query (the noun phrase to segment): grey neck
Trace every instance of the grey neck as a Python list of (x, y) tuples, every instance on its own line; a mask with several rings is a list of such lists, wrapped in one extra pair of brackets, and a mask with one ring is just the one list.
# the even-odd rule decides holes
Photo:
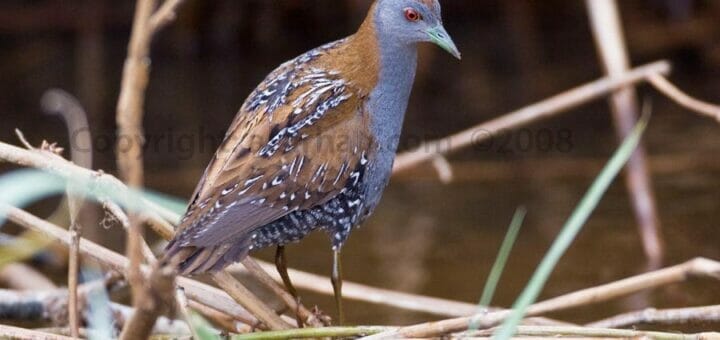
[[(417, 44), (407, 44), (397, 41), (391, 37), (378, 32), (378, 37), (380, 52), (380, 71), (378, 84), (371, 93), (367, 104), (371, 117), (371, 128), (379, 149), (367, 174), (368, 184), (369, 203), (371, 207), (379, 201), (382, 192), (390, 176), (401, 133), (405, 113), (416, 73), (417, 59)], [(377, 31), (382, 33), (383, 29), (378, 22)]]
[(405, 113), (416, 73), (417, 59), (417, 48), (415, 44), (410, 45), (398, 43), (389, 38), (380, 37), (380, 71), (378, 84), (372, 92), (370, 98), (370, 104), (374, 106), (372, 111), (372, 129), (380, 143), (394, 142), (389, 145), (384, 146), (392, 146), (391, 152), (395, 152), (401, 131)]
[[(370, 95), (371, 125), (374, 135), (381, 147), (381, 151), (391, 154), (390, 163), (392, 163), (399, 139), (406, 109), (416, 73), (417, 59), (417, 43), (409, 44), (401, 41), (392, 34), (393, 27), (385, 27), (384, 20), (380, 20), (382, 13), (375, 13), (375, 26), (380, 56), (380, 66), (378, 83)], [(378, 6), (378, 11), (383, 6)]]

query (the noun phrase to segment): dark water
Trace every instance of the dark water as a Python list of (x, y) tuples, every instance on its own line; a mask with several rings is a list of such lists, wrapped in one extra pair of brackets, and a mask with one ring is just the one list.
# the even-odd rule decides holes
[[(477, 300), (515, 208), (523, 205), (529, 212), (493, 304), (507, 307), (514, 301), (565, 221), (617, 144), (605, 103), (598, 101), (509, 136), (494, 138), (494, 144), (452, 155), (457, 179), (449, 185), (441, 184), (427, 165), (395, 178), (375, 216), (351, 237), (344, 251), (345, 279), (375, 286), (469, 302)], [(429, 47), (422, 50), (420, 73), (407, 116), (405, 148), (420, 140), (446, 135), (599, 77), (600, 73), (581, 6), (564, 7), (550, 19), (538, 19), (536, 40), (516, 35), (518, 28), (505, 21), (508, 9), (472, 7), (467, 13), (458, 5), (447, 8), (446, 21), (465, 57), (461, 64)], [(276, 44), (257, 44), (251, 39), (214, 42), (209, 51), (197, 51), (204, 41), (180, 29), (169, 31), (156, 43), (145, 124), (148, 137), (147, 186), (182, 197), (189, 196), (214, 148), (245, 96), (275, 65), (311, 47), (350, 31), (344, 26), (285, 34), (292, 26), (278, 26)], [(666, 247), (665, 265), (677, 264), (698, 256), (720, 259), (719, 201), (720, 197), (720, 125), (685, 111), (642, 86), (639, 93), (652, 97), (654, 113), (646, 138)], [(76, 49), (71, 36), (51, 32), (1, 35), (3, 79), (0, 83), (0, 138), (13, 143), (12, 129), (19, 126), (34, 143), (45, 138), (72, 145), (60, 120), (40, 115), (37, 102), (43, 90), (56, 85), (70, 90), (81, 88), (86, 79), (74, 63), (85, 51)], [(622, 180), (617, 180), (557, 268), (542, 294), (543, 299), (643, 272), (645, 260)], [(102, 85), (89, 93), (101, 103), (89, 115), (96, 145), (96, 167), (113, 171), (113, 111), (128, 27), (111, 29), (104, 43), (103, 71), (95, 75)], [(679, 47), (633, 53), (635, 64), (669, 56), (676, 66), (674, 80), (681, 87), (706, 100), (720, 102), (719, 64), (701, 47)], [(716, 282), (694, 278), (688, 283), (661, 288), (646, 296), (645, 304), (660, 308), (718, 304), (720, 300)], [(329, 275), (331, 255), (326, 235), (316, 234), (287, 250), (293, 268)], [(349, 301), (346, 310), (351, 323), (403, 324), (426, 320), (429, 316)], [(637, 299), (621, 299), (556, 315), (569, 321), (586, 322), (645, 305)], [(331, 298), (307, 293), (303, 301), (333, 312)], [(120, 232), (103, 241), (120, 249)], [(269, 249), (259, 255), (270, 260)]]

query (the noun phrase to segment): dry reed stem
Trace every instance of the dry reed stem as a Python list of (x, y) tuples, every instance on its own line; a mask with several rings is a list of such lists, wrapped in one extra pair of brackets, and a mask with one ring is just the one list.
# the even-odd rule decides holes
[[(191, 315), (188, 309), (188, 302), (187, 298), (184, 293), (184, 291), (180, 288), (175, 288), (175, 299), (178, 304), (178, 308), (183, 319), (188, 325), (192, 325)], [(194, 327), (190, 327), (191, 332), (194, 339), (201, 339)]]
[(438, 175), (438, 177), (443, 184), (449, 184), (454, 180), (454, 175), (452, 166), (448, 160), (444, 156), (438, 155), (431, 161)]
[[(395, 291), (370, 286), (348, 281), (343, 281), (343, 298), (355, 300), (373, 304), (393, 307), (405, 310), (425, 313), (442, 316), (461, 317), (477, 313), (477, 304), (470, 303)], [(292, 278), (294, 286), (310, 291), (327, 295), (333, 295), (334, 291), (328, 277), (288, 268), (288, 273)], [(274, 269), (274, 265), (257, 259), (252, 260), (261, 267), (276, 282), (283, 282), (279, 275)], [(546, 325), (573, 325), (569, 323), (545, 318), (532, 318), (527, 320), (529, 324)], [(236, 264), (228, 268), (229, 273), (245, 273), (250, 271), (242, 265)]]
[(159, 216), (151, 214), (144, 214), (143, 219), (144, 223), (156, 233), (164, 240), (169, 240), (173, 238), (174, 234), (174, 229), (173, 225), (168, 222), (164, 219), (159, 218)]
[[(716, 339), (720, 338), (720, 333), (708, 332), (704, 333), (688, 334), (673, 333), (652, 331), (599, 328), (595, 328), (571, 326), (519, 326), (514, 338), (529, 337), (536, 339), (539, 337), (550, 339), (566, 339), (570, 338), (575, 339), (579, 338), (598, 339), (651, 339), (674, 340), (697, 340)], [(459, 336), (464, 339), (482, 337), (491, 337), (494, 333), (496, 329), (490, 329), (486, 330), (482, 330)]]
[[(648, 260), (648, 269), (656, 269), (661, 266), (664, 254), (664, 248), (654, 194), (650, 178), (645, 150), (641, 142), (627, 163), (625, 180), (627, 188), (638, 225), (644, 251)], [(631, 68), (625, 43), (616, 0), (586, 0), (586, 4), (593, 34), (602, 64), (610, 77), (619, 77), (625, 74)], [(613, 115), (617, 135), (620, 140), (624, 140), (632, 131), (639, 117), (636, 92), (633, 86), (626, 86), (613, 92), (609, 100)]]
[[(75, 338), (80, 338), (79, 327), (80, 312), (78, 304), (78, 295), (77, 291), (79, 271), (79, 241), (82, 231), (82, 226), (79, 220), (79, 215), (84, 203), (83, 195), (73, 185), (68, 185), (66, 192), (66, 201), (70, 219), (69, 230), (72, 242), (69, 248), (68, 267), (68, 273), (69, 301), (68, 306), (70, 334)], [(88, 128), (87, 114), (77, 100), (70, 94), (61, 90), (48, 90), (41, 99), (41, 105), (47, 114), (59, 114), (66, 122), (68, 134), (71, 138), (78, 132)], [(83, 152), (72, 146), (71, 151), (71, 157), (74, 163), (88, 168), (92, 168), (92, 152)], [(85, 135), (84, 145), (92, 150), (90, 138)]]
[[(526, 312), (526, 316), (536, 316), (567, 309), (601, 302), (649, 289), (685, 281), (689, 278), (694, 276), (712, 278), (720, 280), (720, 262), (702, 258), (696, 259), (674, 266), (634, 276), (607, 284), (585, 289), (540, 302), (530, 306)], [(391, 332), (381, 333), (367, 338), (370, 339), (384, 339), (400, 337), (432, 337), (466, 330), (471, 319), (478, 317), (482, 328), (491, 327), (501, 322), (509, 315), (510, 311), (504, 310), (497, 312), (491, 312), (473, 316), (450, 319), (404, 327)]]
[[(148, 26), (150, 17), (155, 7), (156, 0), (137, 0), (128, 51), (124, 65), (120, 93), (117, 105), (116, 123), (118, 127), (117, 156), (118, 169), (121, 177), (130, 187), (138, 188), (143, 186), (143, 157), (142, 148), (144, 136), (142, 129), (143, 109), (145, 98), (145, 93), (149, 80), (149, 72), (150, 64), (149, 53), (152, 36)], [(151, 285), (145, 283), (140, 268), (142, 260), (142, 229), (138, 217), (131, 213), (130, 218), (130, 227), (127, 233), (126, 254), (131, 264), (126, 275), (132, 289), (133, 305), (137, 311), (131, 320), (125, 326), (120, 336), (121, 339), (146, 339), (150, 332), (159, 307), (159, 302), (152, 300)], [(147, 321), (152, 318), (151, 322)]]
[(237, 323), (235, 319), (227, 314), (202, 304), (195, 301), (189, 300), (188, 303), (188, 307), (203, 315), (205, 318), (209, 319), (217, 326), (221, 329), (229, 333), (246, 333), (251, 331), (252, 327), (246, 324), (241, 323)]
[[(32, 330), (51, 334), (53, 335), (68, 336), (70, 336), (71, 332), (69, 328), (65, 327), (48, 327), (46, 328), (40, 328), (34, 329)], [(80, 328), (79, 330), (81, 338), (87, 338), (87, 329), (85, 328)]]
[(150, 336), (158, 318), (175, 300), (175, 286), (174, 282), (175, 274), (171, 268), (163, 267), (155, 267), (150, 272), (149, 276), (146, 280), (142, 294), (147, 300), (138, 303), (134, 303), (135, 312), (125, 325), (120, 335), (120, 340), (129, 340), (146, 339)]
[(314, 327), (320, 327), (325, 326), (316, 317), (313, 313), (309, 311), (306, 307), (298, 303), (295, 298), (282, 287), (268, 272), (273, 272), (272, 269), (267, 271), (260, 266), (257, 261), (250, 257), (246, 257), (242, 262), (242, 265), (256, 278), (264, 285), (272, 290), (274, 294), (278, 296), (293, 313), (297, 313), (300, 318), (304, 323)]
[(73, 340), (74, 338), (38, 331), (32, 330), (16, 327), (4, 325), (0, 325), (0, 338), (9, 339), (36, 340)]
[(527, 125), (556, 115), (590, 101), (606, 95), (612, 91), (633, 84), (647, 80), (650, 76), (658, 74), (666, 74), (670, 72), (670, 65), (664, 61), (660, 61), (638, 67), (622, 75), (615, 77), (606, 77), (569, 90), (544, 100), (505, 114), (497, 118), (441, 139), (427, 142), (412, 150), (398, 155), (392, 172), (397, 173), (434, 159), (438, 154), (447, 154), (494, 138), (509, 130)]
[(213, 280), (231, 296), (234, 300), (242, 305), (247, 310), (261, 321), (272, 330), (279, 330), (290, 329), (293, 327), (287, 323), (271, 309), (268, 307), (251, 292), (240, 283), (229, 273), (225, 271), (212, 274)]
[(599, 286), (581, 290), (534, 304), (529, 310), (535, 315), (547, 313), (564, 309), (596, 303), (645, 290), (682, 282), (693, 276), (712, 278), (720, 280), (720, 262), (702, 258), (697, 258), (684, 263), (654, 271), (641, 274)]
[(720, 305), (715, 305), (711, 306), (691, 307), (684, 308), (662, 309), (649, 308), (642, 310), (625, 313), (587, 324), (586, 327), (610, 328), (619, 328), (637, 325), (646, 323), (661, 324), (679, 324), (695, 322), (720, 322)]
[[(0, 289), (0, 313), (6, 321), (39, 322), (49, 322), (54, 326), (67, 326), (67, 306), (69, 298), (69, 289), (57, 288), (51, 289), (38, 289), (31, 291), (21, 291)], [(189, 327), (183, 321), (160, 318), (156, 324), (155, 332), (171, 334), (189, 334)], [(134, 310), (127, 306), (111, 302), (109, 306), (116, 325), (121, 326), (132, 316)], [(85, 305), (89, 293), (93, 290), (101, 288), (106, 284), (101, 281), (95, 281), (81, 285), (79, 289), (80, 299)], [(68, 335), (72, 333), (68, 330)]]
[[(475, 313), (478, 305), (470, 303), (449, 300), (405, 293), (373, 287), (352, 282), (344, 281), (343, 286), (343, 298), (351, 299), (376, 304), (390, 306), (402, 309), (444, 316), (463, 316)], [(334, 294), (330, 280), (326, 277), (289, 268), (288, 273), (291, 277), (296, 287), (310, 291), (327, 295)], [(281, 282), (281, 278), (274, 270), (274, 265), (260, 260), (254, 260), (277, 282)], [(240, 265), (229, 266), (229, 271), (236, 273), (248, 271)]]
[(78, 305), (78, 294), (77, 290), (78, 286), (79, 266), (79, 245), (80, 241), (81, 227), (77, 220), (77, 212), (79, 208), (76, 198), (70, 196), (70, 192), (68, 191), (69, 200), (68, 200), (70, 212), (70, 224), (69, 231), (71, 238), (71, 243), (69, 247), (68, 270), (68, 276), (67, 280), (70, 293), (68, 307), (70, 332), (73, 338), (79, 338), (79, 325), (80, 313)]
[[(123, 229), (127, 232), (129, 232), (130, 226), (130, 222), (129, 217), (125, 213), (118, 205), (111, 201), (105, 200), (101, 202), (103, 206), (113, 217), (117, 219)], [(156, 258), (150, 247), (144, 239), (141, 241), (142, 253), (144, 258), (147, 263), (152, 265), (156, 262)], [(144, 220), (141, 213), (141, 220)]]
[(120, 175), (129, 186), (134, 187), (143, 186), (143, 164), (142, 155), (143, 134), (142, 130), (143, 110), (146, 89), (149, 81), (150, 62), (149, 55), (152, 33), (149, 28), (149, 21), (156, 4), (156, 0), (137, 0), (127, 56), (124, 65), (120, 93), (116, 109), (117, 113), (116, 120), (118, 127), (117, 163)]
[(24, 290), (47, 290), (56, 288), (56, 285), (48, 278), (43, 274), (31, 267), (22, 263), (8, 263), (0, 269), (0, 285), (11, 289)]
[(686, 94), (666, 79), (666, 78), (659, 75), (651, 75), (648, 79), (651, 84), (660, 92), (681, 106), (691, 111), (695, 111), (696, 112), (714, 119), (720, 123), (720, 106), (704, 102), (694, 98)]
[(160, 30), (170, 23), (175, 20), (178, 7), (183, 3), (183, 0), (165, 0), (161, 6), (155, 12), (149, 19), (149, 29), (151, 32), (151, 34), (156, 34)]

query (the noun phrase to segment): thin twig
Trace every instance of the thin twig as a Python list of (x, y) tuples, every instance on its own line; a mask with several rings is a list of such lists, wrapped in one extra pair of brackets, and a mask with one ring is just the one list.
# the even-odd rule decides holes
[(224, 271), (212, 274), (214, 281), (239, 303), (254, 315), (268, 327), (272, 330), (280, 330), (293, 328), (289, 324), (282, 320), (273, 310), (268, 307), (251, 292), (236, 280), (227, 272)]
[[(343, 284), (343, 298), (351, 299), (368, 303), (389, 306), (401, 309), (443, 316), (451, 316), (458, 317), (471, 315), (477, 311), (477, 304), (425, 296), (389, 290), (346, 281)], [(323, 276), (288, 268), (288, 273), (292, 278), (296, 287), (327, 295), (334, 294), (329, 278)], [(283, 282), (279, 275), (274, 269), (274, 265), (260, 260), (254, 259), (256, 263), (277, 282)], [(544, 318), (532, 318), (529, 323), (541, 325), (570, 325), (570, 323)], [(247, 272), (246, 267), (239, 265), (233, 265), (227, 270), (233, 273), (240, 273)]]
[[(50, 327), (46, 328), (42, 328), (34, 329), (34, 331), (36, 331), (48, 333), (55, 335), (66, 336), (70, 336), (71, 332), (69, 328), (65, 327)], [(79, 331), (80, 335), (82, 338), (86, 338), (88, 333), (86, 328), (80, 328)]]
[(86, 112), (78, 100), (72, 95), (64, 90), (56, 89), (52, 89), (45, 92), (41, 99), (41, 105), (46, 114), (57, 115), (61, 117), (65, 123), (71, 143), (70, 148), (70, 159), (77, 165), (88, 169), (92, 168), (92, 153), (93, 147), (89, 129), (89, 125)]
[[(558, 326), (520, 326), (516, 334), (517, 337), (538, 337), (559, 338), (582, 337), (595, 338), (640, 339), (685, 340), (694, 340), (715, 339), (720, 337), (720, 333), (712, 333), (712, 332), (692, 334), (671, 333), (663, 332), (635, 330), (628, 330), (601, 328), (576, 327)], [(494, 335), (495, 329), (489, 329), (464, 334), (460, 337), (485, 337)]]
[[(68, 185), (66, 198), (70, 219), (69, 230), (72, 242), (69, 249), (68, 268), (68, 285), (70, 293), (68, 306), (70, 334), (75, 338), (79, 338), (79, 323), (80, 313), (78, 305), (78, 297), (79, 255), (79, 241), (82, 231), (82, 226), (78, 216), (84, 204), (83, 195), (72, 185)], [(64, 119), (71, 141), (80, 131), (88, 131), (89, 127), (86, 113), (78, 101), (70, 93), (57, 89), (45, 91), (41, 101), (41, 105), (46, 114), (58, 114)], [(87, 143), (83, 145), (71, 145), (71, 158), (74, 163), (87, 168), (92, 168), (92, 147), (90, 137), (86, 134), (73, 142)]]
[[(477, 305), (469, 303), (429, 297), (383, 289), (346, 281), (343, 285), (343, 298), (351, 299), (376, 304), (390, 306), (402, 309), (445, 316), (464, 316), (472, 314), (476, 311)], [(288, 273), (292, 278), (295, 286), (310, 291), (327, 295), (334, 294), (330, 281), (327, 277), (289, 268)], [(281, 278), (274, 269), (274, 265), (260, 260), (254, 260), (277, 282), (281, 282)], [(229, 266), (229, 271), (234, 273), (245, 272), (245, 268), (240, 265)]]
[(183, 0), (165, 0), (159, 9), (157, 9), (150, 19), (149, 24), (149, 28), (153, 35), (170, 23), (175, 20), (178, 7), (183, 3)]
[(21, 290), (46, 290), (56, 288), (55, 284), (43, 274), (31, 267), (22, 263), (10, 263), (3, 266), (0, 270), (0, 284), (4, 287)]
[(152, 331), (159, 316), (169, 307), (168, 304), (172, 304), (175, 299), (174, 289), (174, 280), (175, 276), (172, 268), (162, 267), (154, 267), (151, 271), (144, 290), (142, 294), (147, 300), (138, 303), (134, 303), (135, 312), (125, 325), (120, 336), (120, 340), (127, 340), (144, 339), (148, 338)]
[(650, 308), (642, 310), (625, 313), (587, 324), (586, 327), (610, 328), (619, 328), (649, 323), (656, 324), (680, 324), (700, 322), (720, 322), (720, 305), (709, 306), (667, 309), (660, 309)]
[[(142, 129), (142, 123), (144, 111), (145, 93), (149, 80), (149, 55), (152, 33), (149, 27), (149, 20), (155, 8), (156, 0), (137, 0), (128, 51), (124, 66), (120, 94), (118, 99), (116, 120), (118, 128), (117, 155), (118, 169), (121, 177), (130, 187), (137, 188), (143, 186), (143, 151), (144, 135)], [(142, 259), (142, 227), (139, 220), (135, 214), (131, 214), (127, 238), (126, 252), (131, 264), (126, 276), (132, 289), (133, 305), (138, 311), (126, 325), (121, 334), (120, 339), (143, 339), (147, 337), (158, 314), (160, 306), (160, 301), (153, 301), (152, 283), (145, 285), (140, 268)], [(150, 275), (160, 281), (162, 275)]]
[[(664, 252), (663, 240), (660, 231), (660, 223), (658, 215), (644, 148), (641, 142), (626, 165), (627, 172), (625, 178), (627, 189), (629, 193), (642, 241), (644, 251), (647, 257), (649, 269), (656, 269), (661, 266)], [(629, 59), (624, 39), (616, 0), (586, 0), (586, 5), (590, 19), (593, 34), (603, 66), (610, 77), (620, 77), (626, 74), (630, 67)], [(626, 86), (615, 91), (609, 99), (618, 138), (623, 141), (631, 132), (638, 119), (638, 112), (637, 97), (633, 86)]]
[[(537, 303), (529, 307), (526, 312), (526, 316), (536, 316), (567, 309), (601, 302), (649, 289), (684, 281), (693, 276), (713, 278), (720, 280), (720, 262), (702, 258), (697, 258), (682, 264), (642, 274), (607, 284), (574, 292)], [(368, 337), (370, 339), (382, 339), (402, 337), (431, 337), (466, 330), (471, 320), (480, 320), (481, 328), (487, 328), (496, 325), (507, 317), (511, 311), (504, 310), (477, 315), (419, 324), (414, 326), (404, 327), (392, 332), (387, 332)]]
[(714, 278), (720, 280), (720, 262), (702, 258), (696, 258), (685, 263), (638, 275), (610, 283), (591, 288), (581, 290), (537, 303), (531, 307), (534, 315), (544, 314), (551, 312), (605, 301), (645, 290), (685, 281), (691, 276)]
[(166, 240), (171, 240), (174, 235), (174, 229), (173, 225), (169, 223), (164, 219), (159, 218), (159, 215), (144, 213), (142, 219), (146, 225), (149, 227), (163, 239)]
[(128, 48), (128, 53), (124, 64), (121, 88), (116, 110), (117, 114), (116, 118), (118, 127), (118, 169), (122, 177), (130, 187), (140, 187), (143, 183), (143, 164), (142, 155), (143, 134), (142, 130), (143, 110), (145, 99), (145, 91), (148, 86), (150, 65), (149, 55), (152, 33), (149, 27), (149, 21), (156, 4), (156, 0), (137, 0), (136, 5), (132, 31)]
[[(78, 305), (78, 294), (77, 290), (78, 286), (79, 266), (79, 247), (81, 228), (79, 223), (77, 223), (77, 207), (72, 203), (70, 207), (71, 215), (71, 219), (69, 231), (71, 236), (71, 244), (69, 248), (68, 269), (68, 285), (70, 292), (68, 307), (69, 319), (69, 323), (72, 337), (77, 338), (79, 337), (79, 323), (80, 313)], [(70, 198), (68, 202), (75, 201), (75, 199)], [(74, 209), (75, 213), (72, 212)]]
[(16, 128), (15, 130), (14, 130), (17, 137), (20, 142), (26, 149), (31, 150), (35, 149), (28, 141), (21, 130)]
[(440, 180), (443, 184), (448, 184), (452, 182), (454, 177), (452, 166), (445, 156), (439, 155), (433, 159), (432, 163), (437, 173)]
[[(20, 291), (0, 289), (0, 313), (6, 321), (37, 322), (49, 322), (56, 326), (65, 326), (67, 322), (66, 314), (69, 297), (69, 290), (54, 288), (52, 289), (39, 289), (31, 291)], [(154, 332), (176, 334), (189, 334), (190, 330), (182, 320), (173, 320), (162, 317), (157, 323)], [(110, 308), (115, 319), (116, 324), (121, 327), (134, 313), (134, 309), (124, 305), (114, 303), (110, 303)], [(81, 302), (85, 300), (90, 291), (103, 286), (105, 282), (92, 282), (81, 285), (79, 290)]]
[(701, 101), (690, 96), (685, 93), (670, 82), (664, 77), (658, 74), (654, 75), (651, 75), (648, 79), (651, 84), (660, 92), (681, 106), (687, 109), (707, 116), (720, 122), (720, 106)]
[[(106, 210), (118, 221), (126, 232), (129, 232), (130, 226), (130, 220), (126, 213), (118, 205), (111, 201), (107, 200), (103, 200), (101, 203)], [(153, 264), (156, 262), (156, 258), (150, 247), (144, 239), (143, 239), (140, 244), (143, 256), (148, 264)]]
[[(477, 312), (477, 305), (470, 303), (420, 295), (401, 292), (369, 286), (353, 282), (345, 281), (343, 285), (343, 298), (351, 299), (368, 303), (394, 307), (399, 309), (419, 312), (443, 316), (450, 316), (459, 317), (471, 315)], [(329, 278), (323, 276), (289, 268), (287, 273), (292, 277), (294, 285), (299, 288), (318, 293), (328, 295), (334, 294)], [(528, 319), (528, 324), (545, 325), (573, 325), (570, 323), (550, 319), (538, 317)], [(274, 265), (254, 258), (257, 264), (277, 282), (283, 281), (274, 269)], [(228, 271), (232, 273), (248, 273), (247, 268), (239, 264), (229, 266)], [(496, 312), (501, 309), (489, 309)]]
[(285, 304), (292, 312), (297, 313), (303, 322), (314, 327), (321, 327), (324, 325), (316, 318), (314, 314), (301, 304), (298, 304), (298, 301), (274, 280), (272, 276), (261, 267), (254, 259), (248, 257), (242, 261), (243, 266), (256, 278), (263, 284), (271, 289)]
[(206, 305), (190, 300), (188, 303), (188, 307), (198, 312), (208, 319), (212, 321), (214, 325), (218, 326), (225, 331), (231, 333), (243, 333), (252, 331), (252, 327), (246, 324), (236, 322), (234, 318), (228, 314), (224, 313)]
[(0, 325), (0, 338), (9, 339), (22, 339), (33, 340), (37, 339), (50, 340), (73, 340), (74, 338), (37, 331), (16, 327), (4, 325)]
[(338, 337), (345, 338), (351, 338), (373, 334), (393, 329), (393, 327), (377, 326), (357, 326), (353, 327), (333, 327), (307, 328), (279, 331), (259, 332), (233, 336), (231, 340), (275, 340), (294, 339)]
[(424, 143), (415, 149), (401, 154), (396, 158), (393, 172), (396, 173), (433, 159), (439, 154), (446, 154), (487, 141), (497, 137), (506, 131), (548, 118), (557, 114), (606, 95), (611, 91), (646, 80), (650, 75), (659, 74), (666, 74), (670, 72), (670, 65), (664, 61), (659, 61), (636, 68), (616, 77), (606, 77), (572, 89), (523, 108), (503, 115), (497, 118), (439, 140)]
[(178, 308), (182, 317), (185, 321), (190, 327), (191, 332), (194, 339), (202, 339), (197, 333), (194, 326), (193, 326), (190, 313), (188, 309), (188, 301), (186, 296), (182, 288), (176, 288), (175, 293), (175, 299), (178, 303)]

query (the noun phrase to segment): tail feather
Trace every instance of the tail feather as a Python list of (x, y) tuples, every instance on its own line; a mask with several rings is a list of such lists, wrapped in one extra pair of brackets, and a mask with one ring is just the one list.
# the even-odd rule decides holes
[(233, 263), (240, 261), (246, 257), (249, 251), (249, 242), (245, 241), (238, 241), (240, 242), (226, 243), (217, 246), (203, 247), (187, 246), (183, 247), (174, 242), (169, 243), (160, 265), (172, 267), (181, 275), (193, 275), (211, 272), (216, 272), (221, 270)]

